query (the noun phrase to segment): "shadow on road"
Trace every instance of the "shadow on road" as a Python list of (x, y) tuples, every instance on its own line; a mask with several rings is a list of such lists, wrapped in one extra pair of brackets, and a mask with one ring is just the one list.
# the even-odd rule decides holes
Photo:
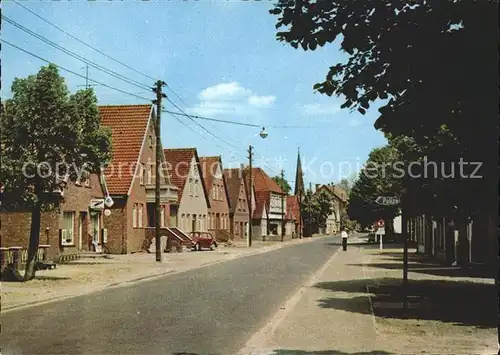
[[(358, 293), (365, 292), (368, 285), (371, 296), (374, 312), (376, 316), (385, 318), (430, 320), (453, 323), (466, 326), (474, 326), (480, 328), (495, 328), (498, 323), (498, 305), (496, 288), (494, 284), (487, 284), (457, 281), (455, 282), (439, 280), (410, 280), (408, 287), (408, 300), (409, 308), (405, 313), (402, 308), (403, 292), (400, 279), (392, 278), (380, 278), (317, 283), (314, 287), (335, 292)], [(318, 300), (320, 308), (328, 308), (341, 309), (349, 312), (370, 314), (370, 310), (359, 306), (360, 302), (366, 300), (366, 296), (357, 296), (350, 298), (344, 298), (334, 297)]]

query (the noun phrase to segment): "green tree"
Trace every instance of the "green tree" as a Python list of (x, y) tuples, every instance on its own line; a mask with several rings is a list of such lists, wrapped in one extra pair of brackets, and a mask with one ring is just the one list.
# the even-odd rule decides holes
[[(480, 209), (486, 212), (495, 210), (497, 201), (497, 156), (491, 153), (492, 141), (496, 146), (498, 136), (497, 113), (497, 77), (490, 73), (497, 70), (497, 23), (498, 1), (448, 0), (432, 2), (423, 0), (386, 2), (373, 0), (363, 1), (336, 0), (315, 2), (279, 0), (270, 12), (277, 16), (277, 39), (297, 48), (312, 50), (338, 40), (343, 51), (348, 54), (347, 61), (332, 64), (324, 82), (315, 84), (313, 88), (322, 94), (342, 96), (345, 100), (342, 107), (365, 113), (376, 100), (384, 100), (375, 127), (389, 134), (411, 137), (417, 145), (425, 146), (447, 163), (461, 157), (466, 161), (482, 162), (482, 179), (467, 179), (458, 184), (457, 179), (438, 182), (447, 189), (440, 191), (442, 201), (452, 196), (458, 185), (461, 191), (469, 191), (457, 203), (467, 214)], [(454, 139), (454, 144), (449, 144), (442, 131), (443, 126)]]
[(63, 79), (54, 65), (44, 67), (36, 74), (23, 79), (16, 78), (11, 86), (12, 96), (2, 106), (2, 113), (0, 124), (2, 147), (2, 164), (0, 170), (0, 179), (5, 187), (3, 207), (10, 209), (31, 210), (31, 228), (28, 249), (28, 259), (23, 280), (28, 281), (35, 277), (36, 254), (39, 245), (41, 212), (57, 209), (63, 198), (61, 193), (69, 181), (84, 180), (92, 173), (99, 173), (102, 166), (110, 161), (111, 155), (111, 146), (110, 131), (101, 127), (96, 97), (91, 89), (82, 90), (70, 96)]
[(358, 221), (361, 225), (371, 225), (375, 220), (383, 219), (387, 226), (391, 226), (394, 218), (398, 213), (400, 206), (381, 206), (375, 202), (378, 196), (400, 196), (402, 187), (402, 177), (401, 170), (397, 163), (400, 162), (400, 154), (398, 150), (390, 146), (383, 147), (374, 149), (370, 154), (365, 166), (361, 172), (351, 191), (348, 212), (349, 219)]
[(303, 203), (301, 205), (302, 211), (302, 216), (304, 220), (304, 233), (307, 237), (314, 233), (318, 232), (319, 228), (325, 228), (327, 218), (333, 211), (332, 199), (329, 194), (322, 190), (318, 193), (314, 193), (310, 190), (307, 190), (305, 194)]
[(281, 176), (274, 176), (272, 179), (280, 186), (287, 195), (289, 195), (291, 190), (291, 187), (286, 178), (281, 178)]

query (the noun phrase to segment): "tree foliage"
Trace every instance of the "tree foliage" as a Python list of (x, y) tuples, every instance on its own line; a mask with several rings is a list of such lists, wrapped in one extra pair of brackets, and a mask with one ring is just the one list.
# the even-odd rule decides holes
[(400, 160), (400, 156), (399, 151), (390, 146), (374, 149), (370, 154), (364, 169), (360, 172), (359, 177), (352, 188), (348, 208), (349, 219), (358, 221), (361, 225), (370, 225), (377, 220), (382, 219), (386, 221), (392, 221), (397, 214), (400, 206), (381, 206), (375, 202), (378, 196), (400, 196), (402, 187), (401, 175), (397, 164)]
[(82, 182), (92, 173), (99, 173), (102, 166), (111, 160), (111, 146), (110, 131), (101, 127), (96, 97), (91, 89), (81, 90), (70, 96), (63, 77), (59, 75), (56, 65), (43, 66), (37, 74), (22, 79), (16, 78), (12, 84), (12, 98), (3, 103), (0, 125), (2, 148), (2, 164), (0, 168), (0, 179), (5, 188), (2, 206), (8, 209), (32, 210), (32, 222), (25, 281), (34, 277), (34, 262), (39, 239), (41, 211), (55, 209), (63, 199), (61, 193), (69, 182), (74, 182), (79, 178)]
[(327, 218), (333, 211), (332, 197), (329, 194), (322, 190), (314, 194), (311, 190), (307, 190), (302, 204), (301, 205), (301, 211), (304, 222), (304, 228), (308, 234), (311, 234), (326, 226), (326, 222)]
[(287, 178), (282, 178), (282, 177), (278, 175), (279, 176), (274, 176), (272, 179), (277, 183), (287, 195), (289, 195), (291, 191), (291, 187), (289, 183), (286, 179)]
[[(470, 213), (479, 209), (493, 211), (496, 206), (498, 171), (498, 154), (490, 149), (498, 141), (498, 93), (497, 88), (498, 68), (497, 64), (498, 40), (497, 25), (498, 1), (451, 0), (433, 1), (421, 0), (409, 1), (399, 0), (389, 2), (374, 0), (359, 1), (339, 0), (310, 2), (305, 0), (280, 0), (270, 12), (277, 16), (277, 40), (289, 43), (292, 47), (313, 50), (339, 39), (342, 50), (349, 55), (347, 61), (332, 64), (324, 82), (314, 84), (314, 89), (323, 94), (341, 96), (345, 99), (342, 108), (356, 109), (363, 115), (376, 100), (385, 100), (375, 125), (396, 140), (390, 144), (411, 144), (400, 148), (407, 163), (413, 158), (421, 161), (424, 156), (431, 156), (446, 164), (457, 161), (461, 156), (465, 161), (482, 162), (481, 179), (404, 179), (408, 199), (417, 198), (422, 209), (433, 201), (448, 211), (458, 208)], [(457, 197), (457, 190), (464, 193)]]

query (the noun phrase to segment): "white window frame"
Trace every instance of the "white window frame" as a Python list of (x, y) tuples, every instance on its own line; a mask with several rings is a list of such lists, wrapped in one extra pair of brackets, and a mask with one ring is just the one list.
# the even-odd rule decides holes
[(152, 183), (152, 165), (150, 164), (148, 164), (147, 173), (147, 181), (148, 185), (151, 185)]
[(199, 195), (199, 180), (195, 179), (194, 184), (194, 195), (198, 197)]
[(138, 213), (138, 228), (142, 228), (143, 226), (143, 204), (139, 204)]
[(144, 170), (144, 166), (141, 162), (140, 167), (140, 173), (139, 177), (140, 185), (143, 186), (144, 184), (144, 174), (145, 168)]
[[(63, 234), (61, 244), (64, 245), (75, 245), (75, 227), (74, 229), (75, 221), (75, 211), (63, 211)], [(71, 222), (69, 227), (67, 222), (69, 220), (65, 218), (69, 215), (71, 216)], [(66, 240), (70, 239), (70, 241)], [(69, 236), (70, 238), (67, 237)]]
[(132, 220), (133, 228), (137, 228), (137, 208), (138, 210), (137, 204), (134, 204), (133, 206), (132, 215), (133, 213)]

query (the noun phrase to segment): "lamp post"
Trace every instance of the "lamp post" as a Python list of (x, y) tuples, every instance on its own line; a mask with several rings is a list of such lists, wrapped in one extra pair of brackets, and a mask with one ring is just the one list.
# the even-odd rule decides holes
[[(248, 225), (249, 229), (247, 235), (247, 246), (251, 248), (252, 242), (252, 230), (253, 208), (252, 210), (253, 202), (252, 198), (253, 194), (253, 179), (252, 175), (253, 171), (252, 170), (253, 150), (253, 147), (254, 146), (250, 145), (248, 150), (249, 156), (248, 155), (249, 163), (249, 184), (250, 190), (249, 194), (250, 198), (249, 209), (249, 220)], [(268, 136), (268, 132), (265, 129), (265, 127), (263, 127), (259, 134), (262, 139), (264, 139)]]

